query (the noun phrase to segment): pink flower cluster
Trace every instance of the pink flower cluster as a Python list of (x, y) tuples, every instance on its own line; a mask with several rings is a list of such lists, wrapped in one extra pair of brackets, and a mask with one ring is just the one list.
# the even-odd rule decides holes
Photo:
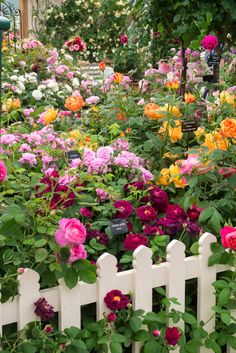
[(55, 236), (56, 242), (62, 247), (66, 246), (70, 247), (70, 256), (68, 262), (71, 263), (80, 259), (84, 259), (88, 256), (83, 244), (86, 238), (86, 230), (83, 224), (79, 220), (74, 218), (70, 219), (66, 218), (62, 218), (59, 222), (59, 229), (56, 231)]
[(86, 43), (78, 36), (76, 36), (76, 37), (68, 41), (66, 41), (64, 45), (70, 50), (68, 51), (75, 52), (82, 52), (86, 50)]

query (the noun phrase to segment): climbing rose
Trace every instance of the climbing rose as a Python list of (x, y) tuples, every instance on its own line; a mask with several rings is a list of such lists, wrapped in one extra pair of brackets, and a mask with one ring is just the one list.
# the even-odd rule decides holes
[(211, 50), (217, 47), (219, 43), (218, 42), (218, 38), (216, 36), (212, 35), (206, 35), (202, 41), (201, 40), (201, 45), (207, 50)]
[(0, 182), (2, 182), (6, 180), (7, 178), (7, 169), (3, 161), (0, 161)]
[(177, 327), (168, 327), (166, 330), (165, 336), (166, 342), (170, 345), (175, 346), (178, 342), (181, 337), (182, 334), (179, 331)]
[(59, 222), (59, 224), (60, 228), (56, 231), (55, 236), (57, 243), (61, 246), (73, 245), (77, 245), (82, 244), (86, 237), (86, 230), (84, 226), (78, 219), (72, 218), (73, 219), (62, 218)]
[(127, 306), (130, 302), (129, 298), (120, 291), (115, 289), (107, 293), (104, 299), (104, 303), (105, 302), (107, 307), (112, 310), (114, 311), (126, 308)]
[(41, 298), (33, 304), (37, 307), (36, 308), (34, 312), (37, 316), (38, 316), (43, 320), (51, 320), (54, 316), (54, 310), (53, 306), (49, 305), (46, 299), (45, 298)]

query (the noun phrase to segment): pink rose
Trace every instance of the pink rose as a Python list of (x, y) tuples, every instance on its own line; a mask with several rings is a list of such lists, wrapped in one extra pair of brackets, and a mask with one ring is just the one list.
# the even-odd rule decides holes
[(70, 248), (70, 256), (68, 262), (71, 263), (80, 259), (86, 259), (87, 257), (87, 253), (82, 243), (78, 245), (74, 246)]
[(159, 72), (160, 73), (164, 75), (165, 75), (172, 71), (172, 68), (170, 64), (166, 63), (160, 63), (159, 66), (158, 70)]
[(7, 169), (3, 161), (0, 161), (0, 182), (2, 182), (6, 180), (7, 178)]
[(62, 218), (59, 222), (59, 224), (60, 228), (56, 231), (55, 236), (57, 243), (61, 246), (73, 245), (77, 245), (82, 244), (86, 237), (86, 230), (84, 226), (78, 219), (72, 218), (73, 219)]
[(225, 248), (229, 248), (235, 250), (236, 250), (236, 227), (226, 226), (220, 230), (220, 232), (222, 244)]

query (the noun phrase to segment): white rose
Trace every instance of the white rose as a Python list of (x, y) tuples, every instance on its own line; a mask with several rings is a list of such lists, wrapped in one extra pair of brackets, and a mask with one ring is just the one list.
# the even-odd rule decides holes
[(37, 100), (41, 100), (43, 96), (42, 92), (39, 90), (35, 90), (32, 92), (32, 96)]

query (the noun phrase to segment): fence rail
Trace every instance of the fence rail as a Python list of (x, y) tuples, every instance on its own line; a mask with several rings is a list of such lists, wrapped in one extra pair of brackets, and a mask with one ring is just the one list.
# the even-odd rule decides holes
[[(119, 289), (125, 293), (131, 292), (132, 296), (134, 309), (142, 309), (147, 312), (152, 311), (152, 290), (157, 287), (166, 286), (168, 298), (177, 297), (180, 305), (172, 304), (172, 308), (181, 311), (185, 311), (185, 281), (194, 278), (198, 279), (197, 305), (198, 313), (198, 319), (207, 322), (205, 328), (209, 333), (214, 331), (215, 322), (211, 308), (215, 303), (214, 287), (210, 284), (216, 280), (216, 274), (230, 268), (222, 264), (208, 267), (208, 259), (211, 254), (210, 244), (217, 239), (212, 234), (206, 233), (199, 239), (199, 255), (185, 258), (185, 246), (182, 242), (174, 240), (167, 246), (167, 262), (157, 265), (152, 265), (152, 253), (151, 249), (141, 246), (133, 252), (133, 270), (117, 272), (117, 261), (115, 257), (106, 253), (97, 260), (97, 281), (93, 284), (87, 284), (83, 282), (79, 282), (76, 287), (69, 290), (62, 279), (58, 286), (53, 288), (40, 290), (38, 273), (28, 268), (19, 278), (18, 295), (11, 301), (0, 304), (0, 330), (5, 325), (16, 322), (18, 330), (22, 329), (27, 323), (36, 319), (34, 312), (34, 302), (43, 296), (53, 306), (59, 317), (59, 327), (62, 331), (66, 327), (74, 326), (81, 327), (81, 307), (87, 304), (96, 303), (97, 313), (97, 320), (103, 318), (103, 313), (109, 312), (105, 305), (104, 300), (106, 293), (113, 289)], [(137, 343), (134, 347), (134, 353), (139, 353), (139, 346)], [(212, 352), (205, 348), (201, 348), (200, 353)], [(184, 323), (180, 322), (180, 327), (184, 330)], [(228, 353), (233, 353), (233, 350), (228, 347)]]

